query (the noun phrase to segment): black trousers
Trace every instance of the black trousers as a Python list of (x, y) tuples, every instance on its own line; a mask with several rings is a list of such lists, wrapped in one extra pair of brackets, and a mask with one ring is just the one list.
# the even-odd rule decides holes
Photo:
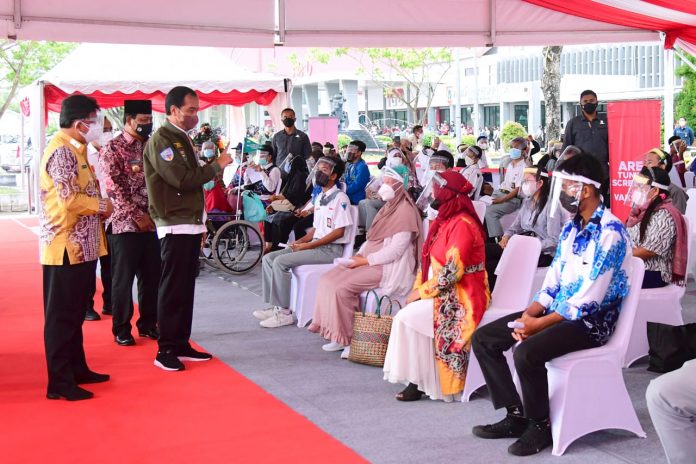
[[(99, 258), (101, 280), (103, 288), (102, 299), (103, 304), (102, 308), (109, 310), (112, 308), (112, 288), (111, 253), (108, 239), (111, 234), (111, 226), (106, 227), (107, 245), (108, 254)], [(94, 296), (96, 292), (96, 272), (89, 284), (89, 297), (86, 311), (94, 308)]]
[[(485, 242), (486, 269), (488, 276), (489, 290), (492, 292), (495, 286), (497, 279), (495, 272), (497, 266), (503, 253), (503, 249), (497, 243)], [(553, 260), (553, 256), (541, 253), (538, 262), (538, 267), (548, 267)]]
[(94, 280), (96, 269), (96, 261), (70, 265), (67, 253), (64, 253), (63, 265), (43, 265), (43, 290), (45, 322), (44, 327), (44, 339), (46, 359), (48, 371), (48, 392), (60, 392), (75, 387), (75, 376), (88, 372), (83, 343), (82, 325), (84, 321), (85, 311), (90, 295), (90, 282)]
[(592, 341), (579, 323), (568, 321), (564, 321), (548, 328), (526, 339), (515, 348), (513, 357), (516, 371), (520, 380), (522, 395), (522, 402), (514, 385), (513, 378), (503, 353), (517, 343), (511, 336), (512, 330), (507, 327), (508, 322), (521, 318), (522, 312), (518, 312), (479, 327), (472, 336), (472, 347), (477, 358), (496, 409), (520, 404), (524, 406), (525, 416), (531, 419), (545, 419), (549, 417), (549, 404), (547, 370), (544, 363), (570, 352), (597, 347), (596, 343)]
[(293, 214), (287, 215), (283, 214), (283, 217), (279, 219), (274, 218), (274, 222), (265, 221), (264, 226), (264, 239), (267, 243), (271, 243), (274, 250), (278, 248), (278, 243), (287, 243), (290, 234), (293, 229), (293, 226), (301, 219)]
[(161, 260), (162, 267), (159, 285), (157, 308), (157, 318), (160, 334), (158, 342), (160, 351), (170, 350), (175, 352), (190, 347), (189, 340), (191, 333), (196, 273), (202, 234), (169, 234), (160, 240)]
[(295, 234), (295, 241), (305, 236), (307, 232), (307, 230), (313, 227), (313, 221), (315, 215), (311, 214), (304, 218), (300, 218), (294, 225), (292, 229)]
[(140, 317), (135, 324), (141, 333), (156, 327), (157, 321), (157, 302), (161, 268), (159, 241), (155, 232), (139, 233), (132, 233), (110, 234), (109, 239), (110, 249), (112, 253), (112, 309), (113, 313), (112, 324), (112, 333), (116, 336), (125, 337), (131, 335), (131, 321), (134, 310), (133, 305), (132, 290), (134, 279), (137, 275), (138, 289), (138, 300)]
[(646, 270), (644, 276), (643, 282), (641, 288), (646, 289), (656, 288), (660, 288), (664, 287), (668, 285), (668, 283), (662, 280), (661, 272), (657, 271), (650, 271)]

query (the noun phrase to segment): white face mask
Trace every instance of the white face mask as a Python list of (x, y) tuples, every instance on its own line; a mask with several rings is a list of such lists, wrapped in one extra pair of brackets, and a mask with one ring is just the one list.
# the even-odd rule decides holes
[(647, 201), (647, 192), (639, 190), (637, 190), (632, 193), (631, 201), (632, 199), (633, 206), (640, 208), (644, 206), (644, 205)]
[(386, 166), (392, 168), (403, 165), (403, 162), (401, 158), (394, 157), (388, 160), (387, 161)]
[(438, 212), (438, 211), (429, 206), (428, 207), (426, 212), (427, 218), (428, 220), (433, 221), (437, 218)]
[(472, 158), (468, 156), (464, 156), (465, 164), (467, 166), (471, 166), (477, 163), (476, 162), (473, 158)]
[(378, 194), (381, 198), (383, 201), (387, 202), (391, 200), (395, 197), (395, 193), (392, 187), (391, 186), (386, 184), (382, 184), (378, 190)]
[(487, 150), (488, 146), (488, 143), (481, 143), (477, 145), (483, 150)]
[(99, 142), (100, 146), (104, 146), (110, 142), (113, 138), (113, 133), (114, 132), (110, 131), (108, 132), (104, 132), (100, 135)]
[(522, 193), (524, 196), (529, 197), (533, 196), (538, 190), (536, 183), (528, 182), (524, 182), (521, 187)]
[[(88, 126), (89, 127), (88, 132), (84, 133), (78, 129), (78, 131), (83, 135), (86, 144), (91, 143), (100, 139), (103, 133), (103, 128), (101, 124), (93, 123)], [(87, 124), (83, 122), (83, 126)]]

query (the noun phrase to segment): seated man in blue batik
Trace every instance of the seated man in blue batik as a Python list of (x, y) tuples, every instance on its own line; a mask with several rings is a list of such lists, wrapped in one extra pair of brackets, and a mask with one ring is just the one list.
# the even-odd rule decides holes
[[(472, 346), (480, 365), (496, 409), (506, 407), (507, 416), (499, 423), (473, 427), (473, 434), (482, 438), (519, 438), (507, 449), (510, 454), (521, 456), (535, 454), (552, 444), (546, 362), (570, 352), (597, 347), (606, 343), (613, 332), (619, 315), (622, 299), (627, 295), (632, 252), (630, 238), (622, 223), (604, 207), (600, 193), (602, 169), (595, 156), (574, 156), (564, 162), (560, 171), (554, 172), (550, 207), (565, 209), (572, 217), (563, 227), (555, 255), (540, 291), (525, 311), (510, 315), (478, 328), (473, 337)], [(521, 384), (522, 399), (518, 394), (503, 353), (519, 342), (514, 351), (515, 368)], [(509, 328), (508, 323), (517, 323), (515, 328)], [(551, 211), (552, 216), (562, 211)]]

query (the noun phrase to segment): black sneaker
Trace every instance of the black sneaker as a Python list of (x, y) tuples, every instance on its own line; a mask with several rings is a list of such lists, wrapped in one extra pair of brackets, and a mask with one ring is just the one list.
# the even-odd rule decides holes
[(548, 419), (540, 421), (530, 421), (526, 429), (520, 438), (507, 449), (509, 453), (516, 456), (528, 456), (536, 454), (540, 452), (544, 449), (552, 445), (552, 435), (550, 423)]
[(207, 353), (198, 351), (189, 346), (189, 347), (178, 352), (177, 356), (179, 361), (207, 361), (212, 359), (212, 355)]
[(88, 370), (83, 373), (74, 375), (75, 380), (76, 384), (88, 384), (101, 383), (110, 380), (110, 376), (107, 374), (101, 374)]
[(529, 421), (525, 417), (507, 414), (504, 419), (494, 424), (473, 426), (472, 432), (476, 437), (487, 439), (512, 438), (517, 438), (521, 437), (527, 428)]
[(154, 362), (154, 365), (164, 370), (169, 371), (181, 371), (185, 369), (184, 365), (171, 350), (165, 352), (159, 351)]
[(157, 328), (149, 328), (151, 329), (140, 330), (139, 328), (138, 333), (140, 337), (149, 338), (155, 340), (159, 339), (159, 332)]
[(46, 395), (47, 399), (56, 400), (64, 398), (68, 401), (78, 401), (90, 399), (94, 396), (93, 393), (78, 386), (75, 386), (69, 389), (60, 391), (48, 391)]
[(97, 321), (101, 319), (101, 318), (97, 312), (92, 308), (91, 308), (86, 311), (86, 312), (84, 320), (87, 321)]

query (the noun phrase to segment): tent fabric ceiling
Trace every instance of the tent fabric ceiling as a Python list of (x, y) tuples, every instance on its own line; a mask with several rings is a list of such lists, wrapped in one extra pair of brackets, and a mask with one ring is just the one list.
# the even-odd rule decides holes
[(116, 2), (101, 2), (90, 0), (10, 0), (0, 3), (0, 32), (9, 38), (85, 42), (214, 46), (221, 47), (271, 47), (278, 44), (294, 47), (354, 47), (499, 46), (565, 44), (656, 40), (658, 30), (667, 33), (666, 47), (678, 41), (692, 51), (696, 49), (696, 5), (692, 2), (660, 0), (439, 0), (429, 3), (418, 0), (353, 0), (349, 2), (328, 2), (324, 0), (255, 0), (252, 5), (246, 0), (199, 0), (185, 8), (178, 8), (165, 1), (120, 0)]
[[(330, 12), (326, 12), (328, 3), (315, 0), (287, 0), (285, 12), (286, 22), (285, 46), (320, 46), (331, 47), (354, 46), (389, 46), (412, 47), (443, 46), (504, 46), (590, 43), (647, 40), (654, 40), (658, 37), (652, 33), (616, 25), (603, 23), (567, 15), (526, 3), (521, 0), (444, 0), (428, 3), (417, 0), (354, 0), (343, 3), (331, 3)], [(326, 13), (332, 20), (326, 21)]]
[(10, 0), (0, 3), (1, 32), (7, 37), (28, 40), (47, 40), (81, 42), (216, 46), (255, 47), (268, 47), (273, 45), (274, 35), (274, 0), (254, 0), (253, 5), (247, 0), (198, 0), (192, 3), (181, 3), (157, 0), (120, 0), (112, 2), (88, 0)]
[[(91, 0), (14, 0), (0, 3), (0, 33), (20, 39), (58, 40), (63, 41), (216, 46), (221, 47), (272, 47), (277, 36), (288, 47), (389, 47), (537, 45), (653, 40), (658, 36), (648, 31), (571, 16), (517, 0), (439, 0), (429, 3), (418, 0), (353, 0), (349, 2), (328, 2), (324, 0), (255, 0), (252, 6), (247, 0), (199, 0), (186, 8), (175, 8), (171, 2), (132, 0), (120, 0), (116, 2), (99, 2)], [(279, 12), (278, 36), (276, 32), (276, 8)]]
[(696, 5), (662, 0), (575, 0), (571, 2), (564, 0), (525, 0), (526, 2), (563, 13), (595, 21), (628, 26), (632, 28), (665, 32), (665, 46), (670, 48), (677, 42), (693, 54), (696, 49)]
[(253, 73), (235, 64), (219, 50), (202, 47), (181, 47), (142, 45), (82, 44), (59, 64), (39, 79), (44, 82), (44, 92), (47, 109), (57, 112), (64, 97), (75, 92), (93, 96), (103, 108), (122, 105), (125, 98), (147, 98), (153, 100), (153, 110), (164, 112), (164, 96), (173, 86), (184, 85), (196, 90), (199, 94), (201, 109), (214, 105), (227, 104), (239, 106), (252, 102), (267, 106), (279, 92), (285, 92), (285, 79), (264, 73)]

